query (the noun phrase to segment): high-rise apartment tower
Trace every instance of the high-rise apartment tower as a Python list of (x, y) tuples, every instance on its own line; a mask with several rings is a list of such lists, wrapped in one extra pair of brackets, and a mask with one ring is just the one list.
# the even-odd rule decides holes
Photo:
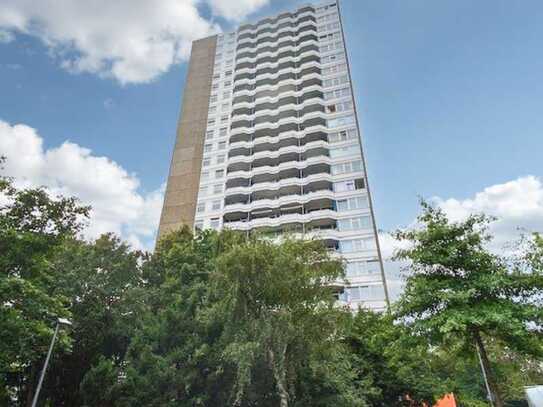
[(329, 248), (336, 251), (347, 260), (347, 276), (349, 284), (340, 298), (354, 308), (361, 305), (377, 309), (385, 309), (388, 298), (368, 184), (338, 2), (329, 2), (321, 5), (310, 5), (250, 24), (244, 24), (235, 31), (194, 41), (191, 54), (178, 127), (159, 230), (159, 236), (184, 224), (197, 228), (228, 228), (246, 231), (260, 229), (272, 234), (290, 232), (322, 239)]

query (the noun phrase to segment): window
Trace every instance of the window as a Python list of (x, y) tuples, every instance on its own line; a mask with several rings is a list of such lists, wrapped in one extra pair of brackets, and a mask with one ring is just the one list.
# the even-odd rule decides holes
[(370, 260), (368, 261), (359, 261), (351, 262), (346, 264), (346, 277), (353, 277), (374, 275), (378, 275), (380, 272), (380, 268), (378, 260)]
[(201, 213), (205, 212), (205, 202), (202, 202), (197, 204), (197, 213)]
[(334, 183), (334, 191), (336, 192), (340, 192), (353, 191), (359, 189), (363, 189), (364, 187), (364, 182), (363, 178), (358, 178), (358, 179), (343, 181), (338, 182)]
[(229, 99), (230, 97), (230, 92), (228, 91), (224, 92), (223, 91), (222, 98), (225, 99)]
[(328, 142), (331, 143), (343, 142), (348, 140), (355, 139), (359, 136), (358, 135), (356, 128), (352, 128), (351, 129), (343, 130), (338, 132), (330, 133), (328, 135)]
[(216, 159), (216, 163), (219, 164), (224, 163), (226, 158), (225, 154), (222, 154), (218, 155)]
[(369, 206), (369, 202), (366, 196), (359, 196), (358, 197), (354, 197), (342, 199), (336, 201), (336, 211), (341, 212), (352, 210), (359, 209), (367, 209)]
[(363, 238), (361, 239), (352, 239), (344, 240), (340, 241), (340, 248), (342, 253), (350, 253), (358, 251), (367, 250), (376, 250), (375, 238)]
[(354, 115), (346, 115), (348, 116), (344, 116), (332, 119), (327, 120), (327, 124), (328, 128), (334, 128), (342, 126), (350, 125), (355, 123), (355, 119)]
[(209, 126), (213, 126), (215, 123), (215, 119), (210, 119), (207, 121), (207, 125)]
[(222, 137), (227, 135), (227, 129), (228, 128), (225, 127), (221, 128), (219, 132), (219, 136)]
[(342, 102), (331, 105), (326, 106), (326, 112), (329, 113), (336, 113), (351, 110), (353, 109), (353, 105), (351, 101), (344, 101), (346, 102)]
[(331, 168), (332, 175), (337, 175), (346, 173), (357, 172), (362, 171), (362, 161), (360, 160), (354, 160), (356, 161), (352, 161), (333, 165)]
[(206, 133), (205, 139), (208, 140), (212, 139), (214, 135), (214, 131), (212, 130), (208, 130)]
[(341, 38), (341, 34), (338, 32), (332, 32), (334, 33), (330, 33), (322, 35), (319, 36), (319, 40), (324, 42), (336, 39)]
[(213, 187), (213, 193), (215, 194), (222, 193), (223, 189), (223, 184), (215, 184)]
[(230, 106), (229, 103), (223, 103), (221, 106), (221, 110), (223, 111), (228, 110)]
[(326, 52), (334, 51), (335, 50), (340, 49), (343, 47), (343, 43), (340, 41), (338, 41), (333, 43), (322, 45), (319, 47), (321, 53)]
[(202, 230), (203, 228), (203, 220), (197, 220), (196, 222), (195, 220), (194, 229), (197, 230)]
[(199, 192), (199, 196), (206, 196), (208, 191), (208, 187), (206, 186), (202, 186), (201, 188), (200, 186)]
[(219, 84), (218, 83), (214, 83), (213, 85), (212, 83), (212, 89), (215, 90), (219, 88)]
[(215, 178), (218, 179), (223, 178), (224, 176), (224, 169), (219, 169), (221, 170), (216, 170), (215, 173)]
[(218, 149), (221, 150), (227, 149), (226, 148), (226, 141), (222, 141), (218, 143)]
[(216, 94), (214, 94), (210, 96), (210, 103), (214, 103), (217, 102), (218, 98), (218, 95)]
[(220, 60), (222, 58), (222, 54), (221, 53), (217, 53), (216, 56), (216, 60)]
[(339, 52), (333, 54), (327, 55), (321, 58), (321, 64), (325, 64), (333, 62), (337, 62), (340, 61), (345, 60), (345, 56), (344, 52)]
[(225, 123), (228, 122), (228, 117), (229, 119), (228, 115), (223, 115), (225, 116), (221, 116), (221, 123)]
[(327, 79), (323, 81), (323, 87), (326, 88), (336, 86), (338, 86), (349, 82), (348, 77), (347, 75), (343, 75), (338, 77)]
[(325, 25), (320, 25), (317, 27), (317, 31), (321, 32), (324, 31), (331, 31), (335, 30), (339, 28), (339, 23), (337, 22), (333, 22), (335, 23), (323, 24)]
[(212, 114), (216, 112), (217, 110), (217, 106), (210, 106), (208, 112), (208, 114)]
[(219, 228), (220, 222), (219, 218), (212, 218), (210, 221), (210, 228), (215, 229), (215, 230)]
[(225, 81), (224, 83), (224, 87), (228, 87), (232, 85), (230, 84), (233, 82), (229, 81)]
[(230, 70), (229, 70), (225, 72), (225, 76), (228, 77), (232, 75), (232, 71)]
[(322, 69), (322, 75), (324, 75), (324, 76), (338, 73), (343, 72), (347, 70), (347, 65), (344, 63), (335, 65), (325, 68)]
[(208, 143), (210, 144), (205, 144), (204, 147), (204, 153), (207, 153), (212, 151), (212, 144)]
[(369, 301), (384, 300), (385, 298), (384, 287), (380, 284), (378, 285), (371, 285), (348, 287), (346, 288), (342, 298), (343, 300), (347, 299), (349, 301)]
[(216, 80), (220, 79), (220, 75), (221, 77), (220, 73), (213, 75), (212, 79), (215, 80)]
[(344, 97), (346, 96), (350, 96), (350, 89), (349, 87), (345, 87), (343, 88), (342, 88), (330, 91), (324, 93), (324, 99), (327, 100)]
[(209, 171), (202, 171), (201, 176), (202, 179), (205, 180), (209, 178)]
[(338, 229), (341, 231), (345, 231), (365, 229), (371, 229), (371, 220), (369, 215), (364, 216), (360, 216), (338, 220)]
[(228, 59), (226, 62), (226, 66), (231, 66), (233, 62), (233, 59)]
[(202, 165), (204, 167), (208, 167), (211, 163), (211, 159), (209, 158), (205, 158), (204, 160), (203, 158)]
[(360, 153), (360, 149), (358, 145), (356, 144), (352, 144), (352, 145), (341, 147), (335, 147), (330, 149), (329, 154), (330, 152), (330, 157), (333, 158), (344, 157), (352, 155), (359, 155)]
[(220, 210), (222, 205), (221, 206), (222, 202), (221, 200), (214, 200), (212, 203), (212, 210), (215, 211)]

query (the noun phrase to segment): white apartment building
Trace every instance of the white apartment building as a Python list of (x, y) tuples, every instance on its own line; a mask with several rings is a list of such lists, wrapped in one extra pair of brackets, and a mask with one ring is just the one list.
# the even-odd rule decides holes
[[(340, 299), (356, 309), (359, 305), (381, 310), (386, 307), (388, 298), (371, 201), (338, 2), (331, 1), (320, 5), (310, 5), (251, 24), (241, 25), (236, 31), (194, 42), (183, 103), (192, 106), (182, 111), (161, 221), (160, 233), (187, 223), (197, 228), (228, 228), (245, 231), (260, 230), (271, 235), (289, 233), (318, 238), (347, 261), (346, 274), (348, 282)], [(189, 179), (196, 179), (191, 187), (186, 185)]]

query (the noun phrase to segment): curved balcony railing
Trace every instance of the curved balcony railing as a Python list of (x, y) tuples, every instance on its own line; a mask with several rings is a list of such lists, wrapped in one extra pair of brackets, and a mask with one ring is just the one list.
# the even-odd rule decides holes
[(325, 184), (331, 187), (333, 178), (331, 174), (325, 173), (317, 173), (304, 178), (299, 178), (295, 177), (283, 179), (276, 182), (267, 182), (259, 183), (248, 186), (241, 186), (233, 188), (225, 188), (225, 197), (238, 194), (247, 195), (256, 192), (275, 192), (284, 187), (295, 187), (299, 188), (312, 186), (310, 185), (318, 182), (321, 186)]
[(304, 123), (310, 119), (315, 119), (319, 118), (323, 120), (323, 126), (326, 122), (326, 118), (327, 116), (322, 105), (319, 104), (311, 106), (311, 109), (307, 108), (303, 111), (303, 115), (299, 116), (297, 111), (286, 111), (277, 116), (270, 117), (266, 116), (259, 117), (258, 120), (251, 121), (247, 120), (239, 120), (231, 123), (230, 130), (231, 136), (246, 132), (254, 132), (265, 129), (270, 131), (278, 129), (283, 125), (291, 124), (295, 124), (301, 127), (305, 127)]
[(282, 61), (286, 58), (293, 58), (305, 56), (312, 52), (316, 55), (320, 55), (319, 42), (313, 39), (309, 39), (303, 46), (299, 46), (292, 44), (280, 44), (276, 47), (266, 47), (262, 49), (257, 53), (245, 52), (238, 55), (237, 54), (235, 70), (243, 68), (245, 63), (256, 64), (258, 65), (266, 63), (274, 63)]
[(286, 214), (272, 218), (268, 217), (258, 218), (245, 221), (229, 221), (223, 222), (224, 227), (240, 230), (248, 230), (260, 227), (275, 227), (291, 223), (305, 224), (307, 226), (312, 226), (307, 224), (314, 222), (320, 219), (327, 219), (332, 220), (331, 224), (337, 219), (337, 212), (327, 209), (322, 210), (317, 210), (309, 213), (303, 214), (294, 213), (290, 214)]
[(324, 155), (314, 156), (302, 161), (300, 160), (296, 160), (281, 162), (276, 165), (265, 165), (254, 167), (252, 162), (237, 162), (239, 163), (229, 165), (226, 177), (227, 181), (240, 178), (247, 179), (260, 175), (267, 175), (272, 176), (278, 174), (283, 171), (290, 170), (304, 171), (304, 170), (313, 165), (327, 165), (329, 169), (333, 162), (332, 159)]
[(233, 101), (232, 110), (241, 107), (251, 107), (255, 105), (255, 103), (277, 103), (281, 99), (288, 97), (294, 97), (303, 102), (307, 97), (311, 97), (316, 92), (324, 97), (324, 91), (322, 86), (318, 84), (308, 86), (303, 89), (296, 90), (296, 85), (287, 84), (276, 87), (276, 89), (271, 89), (248, 91), (239, 92)]
[(264, 151), (277, 151), (285, 147), (292, 146), (316, 146), (318, 141), (326, 142), (329, 140), (326, 132), (316, 132), (315, 133), (305, 134), (295, 134), (297, 133), (290, 134), (284, 133), (277, 137), (262, 137), (255, 140), (234, 142), (229, 145), (229, 152), (239, 148), (251, 149), (252, 151), (256, 153)]
[(285, 206), (294, 204), (307, 205), (311, 206), (311, 203), (317, 204), (323, 200), (330, 201), (331, 205), (335, 205), (335, 197), (333, 192), (329, 190), (321, 190), (302, 195), (304, 194), (298, 194), (282, 196), (278, 196), (271, 198), (266, 198), (253, 201), (249, 195), (245, 196), (246, 202), (235, 202), (231, 203), (225, 202), (224, 209), (224, 213), (241, 212), (249, 212), (261, 209), (278, 209)]
[(287, 137), (286, 134), (290, 134), (294, 137), (301, 137), (310, 133), (320, 131), (328, 131), (325, 119), (318, 117), (320, 118), (309, 119), (300, 124), (296, 122), (283, 124), (273, 129), (264, 129), (252, 130), (242, 129), (231, 134), (229, 141), (233, 143), (241, 141), (254, 141), (263, 137), (273, 137), (271, 138)]
[(246, 41), (238, 42), (236, 49), (238, 53), (243, 51), (250, 50), (258, 52), (264, 45), (272, 43), (272, 44), (287, 39), (296, 43), (306, 36), (311, 33), (316, 37), (317, 30), (317, 26), (315, 22), (308, 22), (298, 27), (298, 30), (284, 30), (275, 34), (269, 34), (254, 41)]
[(297, 20), (295, 19), (300, 19), (306, 15), (312, 15), (315, 13), (315, 9), (311, 6), (307, 6), (300, 9), (293, 13), (288, 12), (280, 14), (276, 17), (272, 18), (266, 18), (261, 20), (254, 24), (247, 24), (241, 25), (238, 29), (238, 38), (243, 36), (243, 34), (248, 33), (252, 34), (269, 27), (274, 28), (279, 24), (286, 21), (286, 19)]
[(279, 65), (275, 68), (271, 67), (272, 64), (266, 64), (270, 66), (264, 68), (259, 67), (258, 70), (250, 68), (246, 68), (242, 69), (242, 72), (236, 72), (236, 75), (234, 79), (234, 84), (245, 83), (245, 81), (249, 81), (248, 83), (253, 83), (263, 78), (275, 79), (280, 75), (286, 73), (293, 73), (297, 75), (303, 74), (305, 70), (318, 68), (320, 73), (321, 67), (320, 58), (315, 55), (310, 55), (309, 57), (305, 58), (299, 63), (292, 61), (287, 61)]

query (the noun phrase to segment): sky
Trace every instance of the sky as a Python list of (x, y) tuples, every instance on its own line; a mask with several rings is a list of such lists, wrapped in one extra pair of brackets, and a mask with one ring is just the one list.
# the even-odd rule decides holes
[[(386, 257), (395, 245), (386, 232), (413, 224), (419, 209), (419, 196), (441, 206), (452, 219), (461, 219), (469, 213), (483, 211), (499, 218), (493, 227), (498, 245), (518, 236), (519, 231), (543, 231), (543, 51), (543, 2), (535, 0), (514, 2), (503, 0), (342, 0), (341, 7), (374, 205)], [(3, 173), (14, 176), (20, 186), (46, 185), (52, 192), (74, 195), (93, 206), (93, 218), (86, 235), (91, 238), (111, 230), (138, 247), (152, 248), (177, 125), (191, 41), (217, 32), (233, 30), (239, 23), (294, 9), (305, 2), (277, 0), (130, 0), (81, 2), (76, 0), (0, 0), (0, 154), (9, 158)]]

